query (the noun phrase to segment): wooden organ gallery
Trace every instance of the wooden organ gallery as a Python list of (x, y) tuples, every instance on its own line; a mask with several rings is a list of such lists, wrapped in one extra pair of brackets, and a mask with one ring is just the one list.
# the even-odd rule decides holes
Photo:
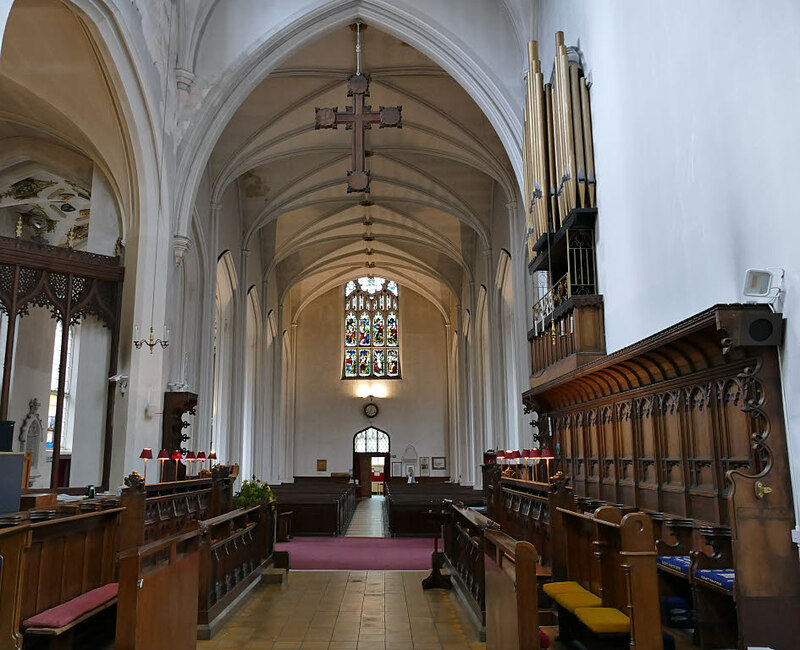
[(784, 322), (768, 305), (719, 304), (610, 355), (605, 354), (602, 296), (597, 294), (593, 233), (597, 217), (589, 93), (577, 51), (565, 46), (562, 32), (557, 34), (552, 83), (544, 83), (536, 43), (531, 41), (525, 128), (525, 193), (530, 273), (541, 276), (530, 334), (531, 388), (522, 395), (540, 449), (490, 453), (483, 468), (488, 517), (454, 506), (445, 547), (456, 582), (469, 595), (492, 648), (539, 648), (538, 625), (558, 625), (560, 642), (578, 641), (586, 648), (793, 648), (799, 635), (800, 569), (792, 534), (795, 524), (778, 353)]

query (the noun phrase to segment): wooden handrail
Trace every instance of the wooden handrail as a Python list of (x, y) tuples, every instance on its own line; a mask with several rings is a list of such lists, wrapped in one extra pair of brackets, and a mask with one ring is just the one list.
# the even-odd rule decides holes
[(575, 518), (587, 520), (595, 523), (613, 528), (620, 528), (619, 524), (594, 517), (593, 515), (574, 511), (560, 507), (557, 507), (557, 511), (561, 513)]
[(254, 511), (263, 507), (263, 504), (258, 504), (244, 508), (240, 508), (218, 516), (203, 520), (202, 525), (207, 528), (211, 527)]
[(155, 541), (143, 546), (134, 547), (122, 552), (118, 556), (119, 560), (131, 557), (140, 557), (151, 554), (166, 547), (180, 543), (195, 537), (199, 537), (202, 533), (199, 527), (176, 535)]
[(124, 511), (126, 508), (112, 508), (112, 509), (93, 511), (80, 514), (58, 516), (58, 514), (51, 519), (35, 522), (30, 522), (31, 528), (41, 528), (62, 523), (68, 518), (72, 522), (118, 513)]

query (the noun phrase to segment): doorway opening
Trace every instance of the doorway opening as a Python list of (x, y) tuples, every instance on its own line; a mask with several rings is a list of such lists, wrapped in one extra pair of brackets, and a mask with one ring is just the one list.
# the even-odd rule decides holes
[(353, 445), (353, 477), (357, 485), (358, 498), (371, 498), (372, 494), (383, 495), (390, 455), (390, 438), (387, 433), (372, 426), (355, 434)]

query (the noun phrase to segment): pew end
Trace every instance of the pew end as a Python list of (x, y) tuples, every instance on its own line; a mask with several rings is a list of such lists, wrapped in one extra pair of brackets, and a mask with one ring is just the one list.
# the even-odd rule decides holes
[(549, 646), (549, 638), (540, 631), (539, 622), (537, 577), (538, 553), (533, 545), (525, 541), (517, 541), (498, 530), (486, 529), (484, 533), (484, 554), (486, 597), (486, 628), (487, 650), (538, 650)]
[(119, 650), (188, 650), (196, 648), (197, 612), (197, 597), (199, 586), (201, 528), (195, 529), (142, 546), (126, 550), (119, 556), (119, 588), (115, 647)]

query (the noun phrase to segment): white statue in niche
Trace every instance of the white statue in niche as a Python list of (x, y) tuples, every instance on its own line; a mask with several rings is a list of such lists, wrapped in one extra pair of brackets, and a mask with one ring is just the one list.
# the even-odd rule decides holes
[(32, 456), (31, 461), (31, 470), (29, 487), (33, 486), (34, 484), (42, 475), (38, 473), (39, 455), (44, 429), (38, 410), (41, 404), (37, 398), (33, 398), (29, 403), (29, 411), (24, 420), (20, 429), (19, 438), (19, 450), (25, 452), (30, 451)]

